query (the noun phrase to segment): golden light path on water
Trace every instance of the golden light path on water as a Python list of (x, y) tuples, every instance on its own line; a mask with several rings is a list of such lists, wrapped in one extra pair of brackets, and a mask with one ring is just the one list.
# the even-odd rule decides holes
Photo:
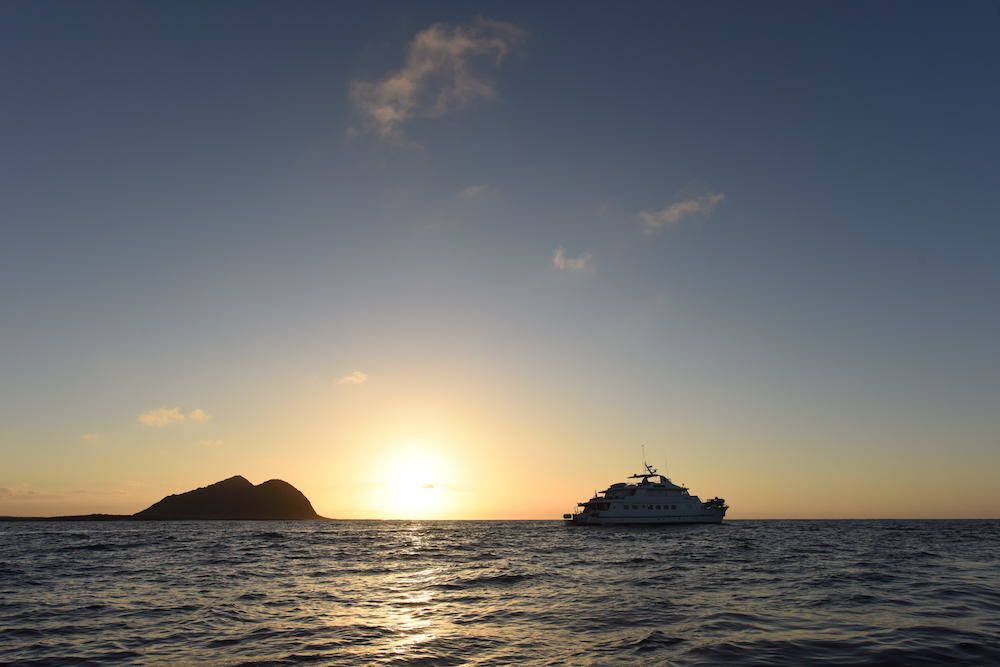
[[(387, 570), (365, 564), (360, 569), (372, 574), (361, 604), (336, 604), (324, 614), (327, 625), (333, 628), (366, 628), (374, 635), (373, 640), (379, 647), (380, 661), (392, 663), (397, 659), (404, 662), (420, 655), (433, 655), (432, 645), (454, 633), (457, 629), (449, 618), (449, 611), (455, 606), (442, 596), (451, 577), (453, 568), (446, 566), (432, 566), (410, 571), (404, 567)], [(387, 544), (383, 547), (392, 550), (396, 558), (423, 552), (435, 548), (427, 531), (429, 524), (422, 522), (396, 523), (395, 537), (391, 546)]]
[[(435, 640), (440, 633), (434, 621), (417, 616), (418, 610), (423, 614), (436, 607), (437, 590), (434, 585), (445, 580), (446, 568), (435, 566), (419, 570), (415, 572), (395, 574), (391, 576), (391, 588), (400, 591), (400, 596), (395, 605), (384, 611), (383, 622), (399, 635), (388, 649), (392, 654), (407, 658), (411, 657), (421, 646)], [(428, 539), (420, 524), (409, 525), (406, 537), (410, 543), (411, 548), (418, 551), (426, 548)], [(441, 618), (441, 614), (435, 614), (433, 618)]]

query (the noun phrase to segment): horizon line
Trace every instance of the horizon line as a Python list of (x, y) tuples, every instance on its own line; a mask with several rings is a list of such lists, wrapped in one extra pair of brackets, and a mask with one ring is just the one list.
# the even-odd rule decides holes
[[(26, 516), (0, 515), (0, 522), (62, 522), (135, 521), (155, 523), (174, 522), (289, 522), (299, 523), (319, 521), (328, 522), (530, 522), (563, 522), (565, 519), (545, 518), (514, 519), (508, 518), (471, 518), (459, 519), (437, 518), (349, 518), (321, 517), (302, 519), (148, 519), (127, 515), (92, 513), (93, 514), (53, 516)], [(748, 517), (727, 519), (721, 524), (743, 521), (1000, 521), (999, 517)], [(663, 527), (656, 524), (619, 524), (630, 527)], [(701, 525), (699, 524), (668, 524), (673, 526)]]

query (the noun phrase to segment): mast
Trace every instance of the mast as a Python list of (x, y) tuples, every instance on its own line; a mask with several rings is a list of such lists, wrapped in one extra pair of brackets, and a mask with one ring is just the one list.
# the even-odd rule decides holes
[(641, 446), (642, 450), (643, 466), (647, 472), (649, 476), (655, 475), (657, 470), (647, 463), (645, 452), (644, 442)]
[(644, 481), (650, 477), (654, 476), (658, 473), (654, 467), (647, 463), (644, 444), (641, 445), (642, 451), (643, 466), (645, 470), (645, 473), (635, 474), (628, 476), (631, 478), (640, 479)]

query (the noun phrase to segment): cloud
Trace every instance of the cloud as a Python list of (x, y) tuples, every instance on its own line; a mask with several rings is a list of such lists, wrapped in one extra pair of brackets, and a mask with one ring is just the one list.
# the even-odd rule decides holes
[(471, 185), (464, 188), (457, 192), (455, 196), (457, 199), (470, 200), (478, 199), (495, 194), (497, 190), (488, 184), (480, 184), (478, 185)]
[(200, 446), (211, 449), (215, 449), (220, 448), (224, 446), (224, 440), (201, 440), (199, 442)]
[(195, 423), (202, 424), (211, 420), (211, 416), (201, 408), (197, 408), (193, 409), (185, 415), (181, 408), (177, 407), (171, 408), (161, 407), (157, 409), (146, 411), (137, 417), (138, 422), (148, 427), (159, 428), (163, 428), (177, 423), (181, 423), (189, 420)]
[(336, 385), (357, 385), (364, 384), (368, 378), (367, 374), (358, 370), (356, 370), (338, 379)]
[(554, 252), (552, 259), (553, 267), (559, 270), (578, 271), (587, 269), (592, 259), (591, 253), (587, 252), (581, 254), (575, 257), (566, 256), (564, 248), (558, 247)]
[(180, 408), (173, 408), (161, 407), (161, 408), (144, 412), (137, 417), (138, 422), (148, 427), (161, 428), (169, 426), (175, 423), (183, 422), (186, 418)]
[(704, 215), (709, 213), (720, 203), (725, 200), (725, 193), (709, 193), (701, 196), (688, 198), (675, 202), (664, 208), (656, 211), (643, 211), (639, 213), (639, 217), (642, 221), (646, 232), (651, 233), (657, 231), (665, 226), (679, 223), (684, 218), (694, 215)]
[(103, 434), (99, 433), (85, 433), (80, 436), (80, 439), (86, 442), (95, 442), (99, 441), (103, 439)]
[(509, 53), (520, 45), (527, 33), (513, 24), (479, 17), (471, 24), (451, 26), (444, 23), (437, 23), (418, 33), (409, 45), (403, 67), (376, 81), (353, 80), (349, 87), (349, 99), (368, 127), (384, 138), (399, 137), (402, 126), (413, 117), (438, 117), (460, 110), (481, 99), (493, 99), (496, 95), (495, 84), (483, 76), (484, 62), (497, 68)]

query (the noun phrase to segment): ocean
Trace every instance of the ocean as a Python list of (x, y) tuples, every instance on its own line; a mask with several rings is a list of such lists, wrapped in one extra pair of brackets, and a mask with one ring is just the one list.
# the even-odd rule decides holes
[(559, 522), (316, 522), (112, 522), (0, 523), (0, 662), (29, 664), (136, 663), (423, 665), (877, 664), (882, 665), (1000, 664), (1000, 521), (728, 521), (723, 525), (653, 528), (566, 527)]

